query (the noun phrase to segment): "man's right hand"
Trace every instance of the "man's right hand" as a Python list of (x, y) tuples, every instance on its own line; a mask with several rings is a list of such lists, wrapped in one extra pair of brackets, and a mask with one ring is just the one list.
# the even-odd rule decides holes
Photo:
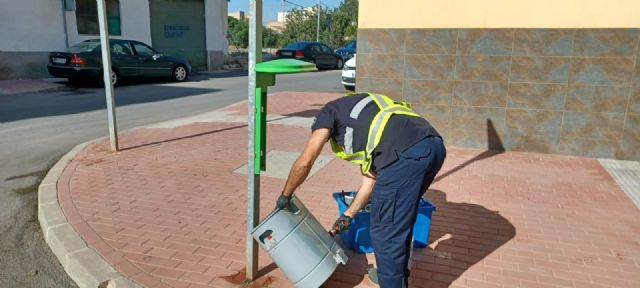
[(288, 208), (290, 203), (291, 199), (292, 196), (286, 196), (283, 194), (281, 194), (277, 200), (276, 205), (276, 209), (284, 209)]

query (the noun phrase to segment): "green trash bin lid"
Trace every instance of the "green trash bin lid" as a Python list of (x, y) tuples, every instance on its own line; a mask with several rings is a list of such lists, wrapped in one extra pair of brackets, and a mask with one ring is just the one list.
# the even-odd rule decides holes
[(256, 72), (281, 74), (286, 73), (296, 73), (317, 71), (315, 64), (299, 60), (293, 59), (278, 59), (276, 60), (268, 61), (256, 64)]

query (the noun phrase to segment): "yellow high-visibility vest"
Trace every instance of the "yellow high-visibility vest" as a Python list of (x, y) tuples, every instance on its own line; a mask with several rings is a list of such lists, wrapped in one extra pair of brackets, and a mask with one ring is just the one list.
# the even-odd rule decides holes
[(368, 93), (368, 96), (359, 101), (352, 109), (349, 116), (355, 120), (365, 107), (370, 101), (374, 101), (380, 110), (374, 117), (370, 125), (365, 150), (353, 152), (353, 128), (347, 126), (344, 138), (344, 146), (340, 146), (332, 137), (330, 140), (332, 149), (336, 156), (342, 159), (361, 165), (362, 174), (368, 173), (371, 167), (372, 161), (372, 153), (379, 143), (385, 128), (391, 116), (397, 114), (419, 117), (421, 117), (412, 110), (409, 103), (395, 101), (386, 96), (379, 94)]

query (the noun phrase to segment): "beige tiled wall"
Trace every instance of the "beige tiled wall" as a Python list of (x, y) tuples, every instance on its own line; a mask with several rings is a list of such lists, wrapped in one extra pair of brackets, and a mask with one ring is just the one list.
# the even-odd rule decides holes
[(640, 160), (640, 76), (639, 53), (640, 29), (360, 29), (358, 35), (357, 90), (378, 92), (412, 103), (415, 109), (433, 123), (444, 136), (449, 145), (565, 154), (594, 157)]
[(640, 1), (634, 0), (547, 0), (525, 1), (501, 0), (446, 0), (405, 0), (383, 1), (365, 0), (359, 2), (358, 28), (373, 29), (401, 28), (405, 29), (422, 28), (509, 28), (513, 27), (528, 28), (634, 28), (640, 27), (640, 18), (638, 14), (640, 7)]

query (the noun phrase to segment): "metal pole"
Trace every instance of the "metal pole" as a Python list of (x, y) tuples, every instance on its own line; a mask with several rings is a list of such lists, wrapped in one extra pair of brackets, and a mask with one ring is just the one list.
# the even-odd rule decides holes
[(255, 149), (254, 144), (260, 139), (255, 139), (255, 115), (256, 91), (256, 81), (257, 77), (255, 69), (256, 64), (262, 62), (262, 0), (250, 0), (249, 15), (250, 13), (249, 30), (249, 70), (248, 93), (248, 150), (247, 181), (248, 183), (247, 204), (246, 267), (246, 280), (251, 281), (256, 278), (258, 270), (258, 245), (251, 236), (252, 229), (259, 224), (260, 180), (260, 175), (255, 173)]
[(318, 0), (317, 9), (317, 29), (316, 42), (319, 42), (320, 23), (320, 0)]
[(115, 108), (114, 90), (111, 80), (112, 69), (111, 68), (111, 59), (109, 45), (109, 37), (105, 0), (97, 0), (98, 15), (100, 34), (102, 58), (103, 70), (103, 83), (104, 81), (106, 99), (109, 130), (110, 141), (112, 150), (117, 151), (119, 150), (118, 143), (117, 126)]
[(67, 2), (66, 0), (62, 0), (62, 7), (63, 25), (65, 37), (65, 47), (68, 48), (69, 48), (69, 40), (67, 24), (67, 20), (66, 11), (71, 7), (67, 7)]

